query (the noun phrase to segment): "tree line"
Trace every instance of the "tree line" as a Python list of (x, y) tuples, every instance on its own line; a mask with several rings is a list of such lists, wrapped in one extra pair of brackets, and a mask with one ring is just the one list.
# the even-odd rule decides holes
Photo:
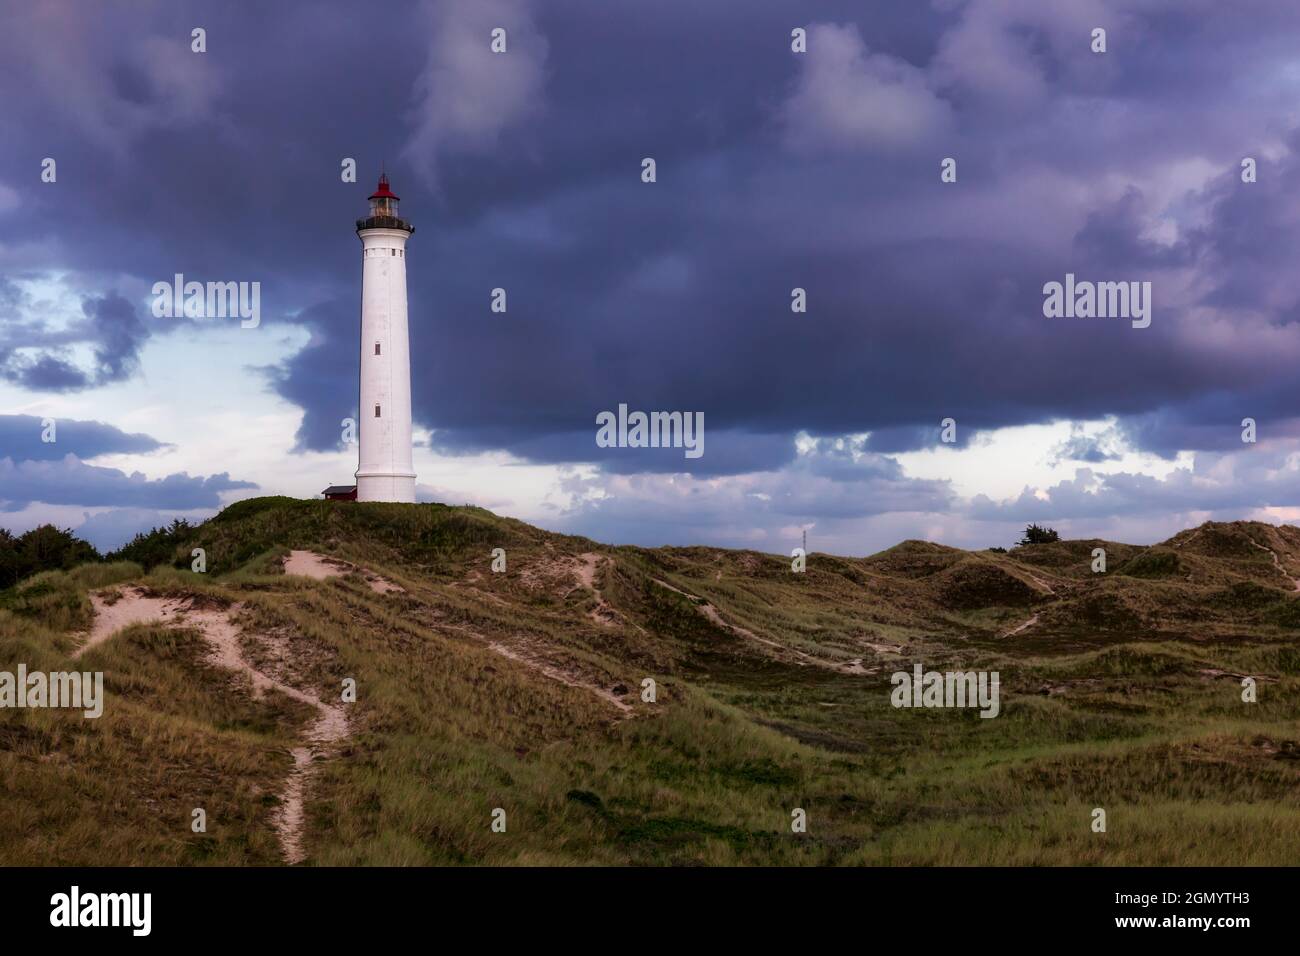
[(91, 544), (75, 536), (72, 531), (48, 524), (34, 528), (20, 535), (16, 535), (0, 527), (0, 590), (11, 587), (31, 575), (50, 570), (68, 570), (80, 564), (113, 561), (132, 561), (146, 568), (174, 562), (177, 547), (194, 528), (186, 520), (177, 518), (169, 525), (138, 533), (129, 544), (103, 555)]

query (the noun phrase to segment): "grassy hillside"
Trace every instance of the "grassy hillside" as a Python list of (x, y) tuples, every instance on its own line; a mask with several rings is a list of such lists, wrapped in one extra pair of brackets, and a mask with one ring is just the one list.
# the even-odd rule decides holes
[[(316, 758), (305, 801), (304, 847), (308, 864), (1291, 864), (1300, 854), (1300, 642), (1300, 529), (1251, 523), (1206, 524), (1149, 549), (1102, 541), (1062, 541), (993, 554), (910, 541), (863, 560), (813, 554), (803, 575), (773, 555), (706, 548), (615, 548), (547, 532), (474, 508), (251, 499), (178, 537), (173, 563), (148, 570), (125, 562), (42, 574), (0, 594), (0, 670), (103, 670), (109, 698), (101, 720), (67, 711), (0, 709), (0, 861), (9, 864), (276, 864), (284, 858), (275, 831), (294, 757), (314, 713), (295, 696), (255, 686), (212, 663), (201, 632), (141, 623), (69, 660), (94, 618), (90, 592), (112, 601), (140, 587), (146, 595), (231, 613), (247, 658), (288, 686), (336, 702), (345, 678), (357, 682), (348, 737)], [(889, 675), (918, 663), (932, 670), (993, 669), (1001, 673), (1001, 715), (983, 720), (972, 710), (894, 709)], [(321, 582), (282, 573), (290, 548), (351, 562), (351, 572)], [(1241, 676), (1258, 678), (1259, 703), (1241, 702)], [(1091, 832), (1093, 808), (1107, 809), (1107, 833)], [(207, 573), (189, 571), (193, 548), (205, 549)], [(1107, 573), (1090, 571), (1095, 547), (1107, 549)], [(191, 832), (192, 809), (206, 809), (207, 833)], [(793, 809), (807, 811), (807, 833), (790, 832)], [(491, 572), (493, 548), (506, 550), (506, 572)], [(644, 679), (656, 681), (657, 701), (640, 699)], [(362, 569), (402, 589), (378, 591)], [(491, 830), (495, 808), (505, 810), (506, 832)]]

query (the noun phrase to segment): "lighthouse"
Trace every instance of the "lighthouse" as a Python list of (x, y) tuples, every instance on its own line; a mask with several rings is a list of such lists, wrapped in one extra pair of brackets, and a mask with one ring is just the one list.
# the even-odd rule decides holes
[(360, 344), (359, 462), (356, 474), (356, 501), (415, 502), (415, 476), (413, 468), (410, 369), (405, 246), (415, 228), (398, 214), (399, 197), (391, 192), (386, 175), (381, 174), (376, 191), (369, 198), (369, 215), (355, 223), (363, 251)]

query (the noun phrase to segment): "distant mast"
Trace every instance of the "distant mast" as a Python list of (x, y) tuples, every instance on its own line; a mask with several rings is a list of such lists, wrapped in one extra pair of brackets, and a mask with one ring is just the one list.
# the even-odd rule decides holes
[(356, 474), (356, 499), (360, 501), (415, 502), (415, 474), (413, 470), (410, 367), (405, 245), (415, 228), (398, 215), (399, 197), (391, 192), (386, 174), (381, 174), (376, 191), (369, 197), (370, 215), (356, 222), (356, 230), (363, 247), (363, 275), (361, 313), (359, 464)]

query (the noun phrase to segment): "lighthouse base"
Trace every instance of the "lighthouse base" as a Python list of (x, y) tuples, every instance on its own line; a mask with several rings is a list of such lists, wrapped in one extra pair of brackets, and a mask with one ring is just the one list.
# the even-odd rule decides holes
[(356, 500), (360, 502), (373, 501), (411, 503), (415, 503), (415, 474), (373, 473), (365, 474), (357, 472), (356, 479), (357, 485)]

